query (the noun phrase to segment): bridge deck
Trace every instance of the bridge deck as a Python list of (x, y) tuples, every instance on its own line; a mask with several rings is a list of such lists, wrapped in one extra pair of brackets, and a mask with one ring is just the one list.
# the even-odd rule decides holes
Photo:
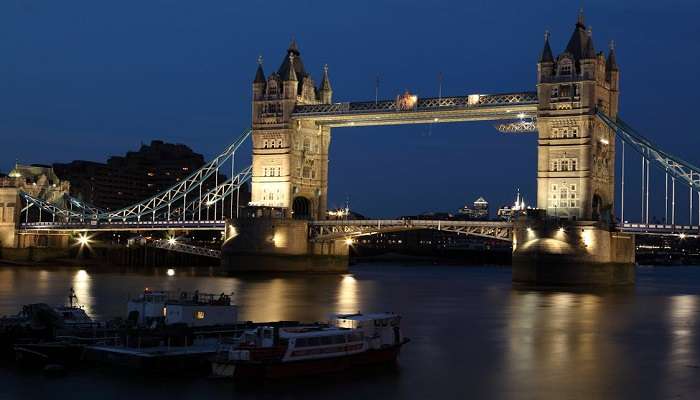
[(492, 95), (477, 95), (419, 99), (414, 106), (404, 109), (400, 108), (397, 101), (387, 100), (375, 102), (352, 102), (328, 104), (300, 105), (295, 108), (293, 115), (295, 119), (310, 119), (321, 125), (336, 127), (386, 125), (432, 123), (489, 120), (510, 120), (536, 117), (538, 100), (536, 92), (524, 92)]

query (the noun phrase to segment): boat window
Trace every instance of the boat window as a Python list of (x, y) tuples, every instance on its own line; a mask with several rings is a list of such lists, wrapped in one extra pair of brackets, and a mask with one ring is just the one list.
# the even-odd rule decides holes
[(329, 345), (333, 343), (333, 337), (329, 336), (323, 336), (320, 338), (321, 344), (322, 345)]
[(203, 311), (196, 311), (195, 314), (195, 318), (199, 320), (204, 319), (205, 317), (205, 312)]

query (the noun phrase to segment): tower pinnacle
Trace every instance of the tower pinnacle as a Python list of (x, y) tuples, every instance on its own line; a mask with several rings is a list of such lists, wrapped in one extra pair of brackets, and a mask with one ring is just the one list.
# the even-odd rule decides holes
[(577, 25), (582, 25), (580, 26), (585, 27), (585, 25), (584, 12), (583, 7), (581, 7), (578, 14), (577, 21)]
[(550, 35), (549, 31), (545, 31), (545, 36), (544, 34), (545, 41), (543, 50), (541, 55), (540, 62), (540, 63), (549, 62), (553, 62), (554, 60), (551, 48), (549, 42), (549, 37)]
[(285, 81), (298, 81), (294, 66), (294, 61), (295, 57), (294, 53), (290, 50), (288, 57), (289, 61), (289, 66), (287, 76), (283, 77)]

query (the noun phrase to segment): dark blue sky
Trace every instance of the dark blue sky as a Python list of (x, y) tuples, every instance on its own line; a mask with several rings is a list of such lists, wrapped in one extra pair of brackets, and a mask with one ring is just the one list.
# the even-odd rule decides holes
[[(373, 99), (375, 74), (381, 74), (380, 94), (388, 99), (406, 88), (424, 97), (437, 96), (437, 74), (444, 74), (443, 95), (534, 90), (536, 63), (542, 47), (544, 29), (550, 30), (554, 53), (560, 52), (571, 34), (579, 7), (584, 5), (587, 24), (592, 26), (596, 50), (606, 49), (610, 38), (616, 41), (622, 81), (621, 117), (667, 150), (699, 164), (696, 99), (700, 90), (700, 24), (700, 5), (693, 0), (648, 1), (413, 1), (246, 1), (126, 0), (107, 2), (88, 0), (7, 0), (0, 3), (0, 170), (7, 172), (16, 158), (30, 164), (84, 159), (102, 161), (154, 139), (185, 143), (210, 158), (250, 125), (250, 86), (259, 53), (264, 56), (266, 73), (277, 68), (292, 35), (298, 40), (306, 67), (319, 79), (323, 63), (328, 63), (336, 101)], [(392, 216), (432, 210), (453, 210), (483, 194), (495, 207), (512, 200), (517, 185), (534, 201), (536, 158), (535, 135), (519, 137), (500, 134), (488, 123), (337, 129), (332, 133), (329, 205), (340, 206), (349, 195), (354, 209), (372, 216)]]

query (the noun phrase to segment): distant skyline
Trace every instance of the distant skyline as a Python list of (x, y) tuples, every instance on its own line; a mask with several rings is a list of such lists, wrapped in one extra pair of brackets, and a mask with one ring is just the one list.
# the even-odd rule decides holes
[[(0, 171), (7, 172), (15, 162), (47, 164), (81, 159), (103, 161), (156, 139), (185, 144), (210, 159), (250, 125), (250, 93), (258, 56), (262, 54), (266, 73), (277, 69), (293, 36), (298, 42), (306, 68), (319, 82), (323, 64), (328, 64), (335, 101), (374, 100), (376, 76), (380, 75), (379, 98), (390, 98), (407, 89), (421, 97), (436, 97), (441, 76), (443, 96), (535, 90), (537, 60), (542, 49), (544, 30), (548, 30), (555, 55), (562, 51), (571, 34), (579, 8), (583, 6), (587, 25), (592, 26), (596, 51), (607, 51), (609, 41), (614, 39), (621, 72), (621, 117), (667, 151), (700, 165), (693, 102), (700, 88), (698, 47), (700, 7), (695, 1), (515, 1), (466, 3), (457, 1), (355, 1), (352, 5), (323, 2), (234, 2), (219, 0), (197, 3), (181, 0), (126, 1), (117, 2), (23, 0), (0, 3)], [(366, 215), (387, 217), (431, 211), (451, 211), (484, 195), (493, 209), (512, 202), (518, 186), (530, 204), (535, 202), (536, 135), (501, 135), (490, 122), (334, 129), (330, 152), (329, 207), (342, 207), (349, 196), (352, 209)], [(639, 183), (630, 179), (629, 190)]]

